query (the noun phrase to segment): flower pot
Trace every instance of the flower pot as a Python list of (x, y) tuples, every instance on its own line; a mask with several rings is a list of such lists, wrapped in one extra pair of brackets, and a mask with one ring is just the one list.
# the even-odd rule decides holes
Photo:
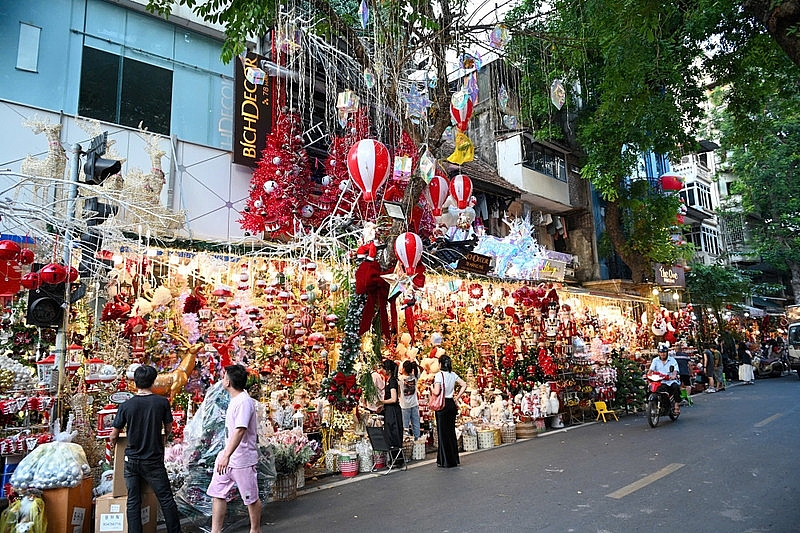
[(295, 499), (297, 496), (297, 471), (290, 474), (277, 474), (272, 491), (272, 501), (287, 501)]

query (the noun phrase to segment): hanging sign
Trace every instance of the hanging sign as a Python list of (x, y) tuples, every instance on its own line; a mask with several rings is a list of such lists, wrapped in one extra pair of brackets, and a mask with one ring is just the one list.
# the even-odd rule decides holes
[(266, 61), (266, 57), (250, 52), (234, 60), (234, 76), (235, 98), (233, 144), (233, 163), (255, 167), (262, 151), (265, 147), (267, 135), (271, 132), (272, 110), (272, 86), (269, 75), (256, 79), (253, 74), (266, 69), (262, 67)]
[(655, 281), (657, 285), (665, 287), (685, 287), (684, 267), (677, 265), (668, 266), (658, 263), (654, 265), (655, 269)]
[(563, 281), (566, 270), (566, 264), (565, 262), (553, 259), (545, 259), (540, 269), (538, 279), (542, 280), (559, 281)]
[(473, 252), (468, 252), (458, 261), (456, 269), (464, 271), (484, 275), (488, 274), (491, 268), (492, 257)]

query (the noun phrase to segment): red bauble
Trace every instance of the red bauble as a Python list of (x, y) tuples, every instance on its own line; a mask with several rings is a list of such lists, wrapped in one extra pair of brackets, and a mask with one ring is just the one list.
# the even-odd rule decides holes
[(63, 265), (55, 263), (50, 263), (42, 268), (39, 272), (40, 279), (44, 283), (55, 285), (65, 282), (68, 277), (68, 273), (67, 268)]

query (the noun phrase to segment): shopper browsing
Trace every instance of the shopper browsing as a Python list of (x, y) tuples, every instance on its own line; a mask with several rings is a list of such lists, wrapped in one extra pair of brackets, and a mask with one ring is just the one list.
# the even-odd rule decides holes
[(416, 363), (410, 360), (403, 361), (400, 383), (401, 388), (400, 405), (402, 409), (403, 421), (403, 429), (408, 430), (410, 425), (412, 434), (415, 440), (420, 438), (420, 421), (419, 404), (417, 392), (417, 386), (419, 375), (419, 370)]
[(403, 435), (403, 416), (399, 401), (400, 396), (398, 374), (398, 367), (397, 363), (386, 358), (382, 363), (382, 370), (385, 381), (386, 379), (383, 399), (380, 401), (383, 406), (384, 424), (387, 444), (392, 447), (402, 447)]
[(127, 500), (128, 533), (142, 533), (141, 510), (141, 492), (143, 483), (149, 485), (158, 499), (165, 520), (167, 533), (181, 533), (179, 516), (164, 462), (164, 445), (171, 435), (172, 423), (171, 405), (165, 397), (154, 394), (151, 389), (158, 373), (154, 367), (142, 365), (134, 370), (134, 382), (138, 390), (134, 396), (120, 405), (113, 423), (113, 428), (109, 438), (110, 444), (114, 447), (122, 429), (127, 429), (127, 442), (124, 459), (124, 477), (128, 493)]
[(212, 478), (206, 493), (212, 498), (212, 533), (221, 533), (227, 507), (226, 496), (235, 485), (248, 510), (251, 533), (259, 533), (262, 507), (258, 492), (257, 475), (258, 449), (257, 444), (257, 420), (254, 402), (246, 391), (247, 371), (241, 364), (226, 366), (222, 383), (231, 398), (226, 414), (226, 441), (224, 449), (217, 457)]
[[(456, 403), (466, 388), (466, 383), (456, 374), (452, 370), (452, 361), (448, 355), (444, 355), (439, 358), (441, 370), (434, 378), (433, 393), (438, 395), (444, 387), (445, 407), (435, 413), (439, 442), (438, 446), (437, 467), (454, 467), (459, 465), (460, 461), (458, 451), (458, 445), (455, 430), (455, 425), (458, 412)], [(456, 393), (456, 385), (459, 385)]]

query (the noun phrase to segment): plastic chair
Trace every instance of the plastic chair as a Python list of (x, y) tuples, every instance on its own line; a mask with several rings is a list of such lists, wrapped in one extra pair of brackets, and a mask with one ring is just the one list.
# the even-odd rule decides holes
[(605, 401), (598, 401), (593, 403), (598, 413), (596, 420), (599, 420), (602, 415), (604, 424), (606, 421), (606, 415), (611, 415), (617, 420), (619, 420), (614, 410), (609, 410), (606, 405)]
[[(399, 460), (402, 460), (402, 470), (407, 470), (407, 462), (402, 447), (393, 447), (388, 444), (385, 433), (385, 427), (374, 427), (366, 426), (367, 433), (371, 446), (375, 452), (385, 452), (387, 456), (386, 466), (387, 468), (383, 475), (387, 474), (392, 471)], [(373, 472), (377, 469), (373, 466)]]

